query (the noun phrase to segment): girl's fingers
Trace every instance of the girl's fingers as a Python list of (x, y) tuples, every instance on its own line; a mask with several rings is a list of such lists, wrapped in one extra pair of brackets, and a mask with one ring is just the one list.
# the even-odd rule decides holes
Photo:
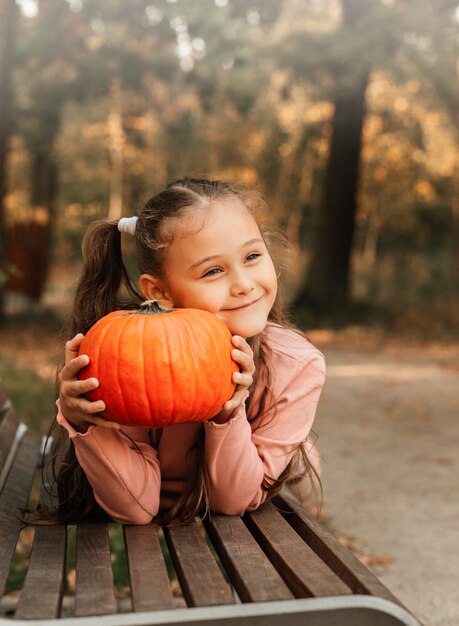
[(103, 412), (106, 408), (105, 403), (101, 400), (92, 402), (82, 397), (77, 397), (73, 399), (69, 399), (64, 403), (63, 410), (64, 415), (69, 414), (78, 419), (83, 420), (93, 419), (96, 414)]
[(105, 405), (102, 401), (90, 402), (84, 399), (79, 399), (72, 411), (72, 417), (67, 418), (70, 423), (76, 426), (83, 426), (94, 425), (116, 430), (120, 429), (121, 425), (106, 419), (99, 413), (105, 409)]
[(77, 397), (89, 392), (99, 387), (99, 381), (95, 378), (90, 378), (86, 380), (74, 380), (63, 383), (61, 390), (61, 392), (69, 396), (73, 397)]
[(212, 420), (213, 421), (220, 424), (225, 423), (230, 418), (232, 413), (238, 406), (248, 398), (249, 394), (248, 390), (244, 387), (245, 388), (237, 388), (231, 399), (226, 402), (223, 406), (222, 409)]
[(236, 335), (235, 334), (232, 338), (232, 342), (235, 347), (253, 357), (253, 352), (250, 346), (246, 340), (240, 336)]
[(253, 360), (253, 356), (242, 351), (237, 349), (233, 349), (231, 355), (233, 359), (241, 368), (242, 372), (253, 374), (255, 370), (254, 362)]
[(86, 355), (81, 355), (72, 359), (65, 365), (60, 373), (60, 378), (61, 382), (66, 381), (72, 380), (76, 378), (80, 370), (84, 368), (89, 362), (89, 357)]
[(66, 364), (73, 359), (78, 355), (79, 348), (84, 337), (83, 333), (79, 333), (65, 344), (65, 364)]
[(223, 407), (223, 409), (226, 413), (230, 413), (242, 403), (248, 397), (248, 393), (246, 387), (236, 391), (233, 395), (231, 400), (227, 401)]
[(81, 399), (81, 401), (85, 407), (85, 413), (88, 413), (92, 415), (95, 414), (105, 411), (106, 407), (105, 403), (101, 400), (100, 400), (93, 402), (88, 401), (84, 399)]
[(234, 372), (232, 377), (233, 383), (234, 383), (241, 387), (246, 388), (250, 387), (251, 386), (253, 382), (253, 378), (252, 374), (239, 372)]
[(255, 367), (253, 357), (253, 353), (246, 340), (239, 336), (235, 335), (232, 340), (236, 348), (232, 350), (232, 358), (240, 366), (240, 372), (233, 372), (232, 381), (238, 386), (233, 397), (239, 404), (240, 400), (238, 393), (239, 388), (244, 391), (253, 384), (253, 375), (255, 371)]

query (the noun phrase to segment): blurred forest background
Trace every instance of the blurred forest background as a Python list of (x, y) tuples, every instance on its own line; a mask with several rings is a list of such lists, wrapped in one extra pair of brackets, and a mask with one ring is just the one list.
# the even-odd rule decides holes
[(0, 160), (0, 269), (2, 318), (10, 302), (41, 303), (67, 303), (79, 270), (81, 237), (92, 219), (130, 215), (146, 195), (161, 188), (169, 178), (185, 175), (206, 175), (257, 184), (267, 196), (272, 216), (288, 235), (293, 260), (285, 278), (286, 291), (298, 318), (315, 325), (375, 320), (397, 330), (418, 330), (424, 334), (454, 332), (459, 323), (459, 105), (458, 88), (459, 6), (457, 0), (110, 0), (0, 0), (1, 45)]
[[(67, 334), (64, 324), (81, 266), (81, 238), (92, 220), (133, 214), (144, 198), (162, 188), (169, 179), (185, 175), (217, 177), (254, 184), (266, 194), (272, 218), (287, 235), (292, 258), (282, 283), (297, 321), (326, 356), (329, 376), (317, 429), (325, 451), (325, 494), (339, 528), (347, 528), (384, 553), (365, 562), (386, 563), (388, 582), (407, 593), (407, 604), (415, 607), (430, 595), (432, 607), (421, 609), (441, 623), (448, 610), (458, 624), (450, 587), (457, 578), (457, 562), (452, 558), (456, 506), (457, 379), (459, 354), (459, 0), (0, 0), (0, 377), (20, 416), (44, 433), (54, 417), (54, 378)], [(426, 539), (425, 561), (419, 548), (418, 525)], [(24, 577), (25, 564), (18, 564), (12, 576)], [(130, 243), (126, 236), (126, 258), (133, 259)]]

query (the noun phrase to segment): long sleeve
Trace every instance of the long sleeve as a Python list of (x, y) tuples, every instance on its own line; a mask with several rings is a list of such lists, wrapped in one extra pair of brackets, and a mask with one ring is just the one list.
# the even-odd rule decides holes
[(273, 370), (275, 374), (272, 391), (276, 403), (275, 410), (269, 410), (253, 430), (247, 418), (245, 405), (241, 404), (226, 424), (206, 423), (205, 459), (210, 481), (211, 508), (216, 512), (231, 514), (241, 514), (246, 510), (255, 510), (266, 498), (267, 493), (262, 487), (264, 474), (277, 479), (287, 465), (298, 445), (306, 440), (310, 431), (325, 378), (325, 366), (322, 354), (309, 344), (298, 351), (298, 339), (287, 336), (287, 344), (293, 340), (292, 346), (286, 345), (284, 349), (273, 351)]
[(96, 501), (117, 522), (131, 524), (148, 524), (157, 513), (159, 506), (161, 479), (157, 451), (150, 444), (147, 430), (143, 428), (125, 428), (117, 431), (98, 426), (92, 426), (84, 433), (79, 433), (72, 427), (59, 409), (57, 422), (66, 429), (75, 447), (76, 456), (92, 487)]

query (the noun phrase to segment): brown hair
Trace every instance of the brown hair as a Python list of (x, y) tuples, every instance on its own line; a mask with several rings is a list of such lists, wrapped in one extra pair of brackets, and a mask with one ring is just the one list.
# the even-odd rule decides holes
[[(209, 206), (214, 199), (225, 197), (237, 197), (256, 219), (271, 254), (273, 254), (274, 233), (269, 230), (263, 217), (265, 204), (261, 194), (253, 188), (248, 189), (217, 180), (186, 178), (170, 182), (164, 190), (149, 199), (139, 211), (135, 235), (139, 273), (162, 278), (165, 253), (174, 236), (175, 227), (186, 211)], [(96, 321), (113, 310), (138, 308), (143, 298), (129, 277), (121, 255), (121, 240), (116, 220), (95, 223), (87, 233), (83, 242), (84, 265), (76, 292), (71, 323), (71, 337), (79, 332), (86, 333)], [(51, 473), (57, 486), (59, 502), (58, 509), (52, 513), (48, 512), (48, 518), (60, 521), (77, 521), (102, 511), (95, 501), (91, 486), (77, 460), (74, 447), (66, 432), (61, 429), (54, 442), (51, 458)], [(184, 491), (175, 506), (158, 518), (158, 523), (165, 525), (192, 522), (197, 515), (205, 515), (209, 510), (208, 478), (203, 460), (204, 432), (202, 427), (197, 445), (192, 451), (197, 459)], [(256, 430), (260, 417), (268, 413), (274, 417), (276, 400), (270, 393), (272, 377), (270, 366), (270, 351), (263, 333), (248, 340), (253, 350), (256, 371), (248, 402), (250, 403), (259, 376), (263, 377), (263, 387), (258, 414), (252, 419), (252, 429)], [(276, 478), (265, 475), (263, 485), (269, 499), (277, 494), (287, 481), (296, 477), (301, 458), (314, 490), (320, 480), (302, 444), (299, 444), (292, 458), (280, 476)], [(294, 329), (293, 325), (287, 320), (280, 296), (277, 296), (269, 316), (270, 321)]]

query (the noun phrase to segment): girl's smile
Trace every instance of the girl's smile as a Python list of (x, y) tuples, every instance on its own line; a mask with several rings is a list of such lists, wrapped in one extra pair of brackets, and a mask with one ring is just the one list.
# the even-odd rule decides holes
[(141, 286), (147, 298), (159, 300), (165, 306), (181, 308), (199, 308), (215, 313), (227, 326), (232, 333), (246, 338), (258, 334), (264, 329), (277, 292), (277, 278), (274, 266), (255, 219), (238, 199), (223, 197), (213, 201), (209, 209), (201, 211), (194, 209), (192, 214), (183, 217), (181, 224), (177, 226), (177, 234), (169, 246), (165, 259), (163, 280), (146, 275), (141, 276)]
[(261, 298), (258, 298), (249, 303), (242, 305), (241, 305), (238, 307), (231, 308), (225, 310), (234, 311), (239, 311), (247, 309), (257, 304), (261, 300), (262, 296), (259, 297)]

